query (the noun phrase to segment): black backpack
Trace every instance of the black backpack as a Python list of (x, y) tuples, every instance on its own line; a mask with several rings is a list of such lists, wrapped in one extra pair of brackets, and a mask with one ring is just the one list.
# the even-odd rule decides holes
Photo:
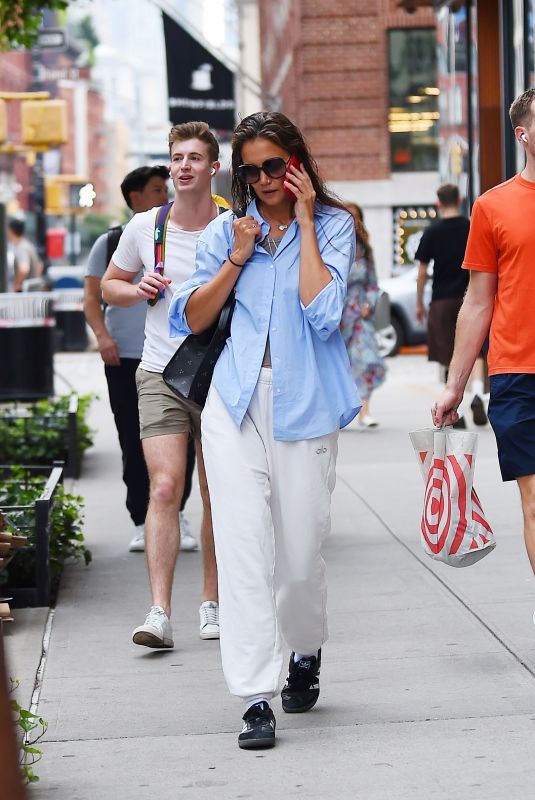
[(107, 253), (106, 268), (107, 268), (120, 240), (123, 230), (123, 226), (120, 225), (109, 228), (107, 232)]

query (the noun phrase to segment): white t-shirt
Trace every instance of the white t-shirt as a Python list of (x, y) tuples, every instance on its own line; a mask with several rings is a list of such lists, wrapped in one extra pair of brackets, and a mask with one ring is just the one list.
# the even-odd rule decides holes
[[(150, 372), (161, 373), (185, 337), (169, 337), (168, 311), (174, 293), (179, 286), (191, 277), (195, 269), (195, 258), (197, 241), (202, 231), (185, 231), (175, 226), (170, 220), (167, 227), (165, 249), (165, 275), (173, 281), (166, 289), (164, 298), (160, 298), (154, 306), (147, 306), (144, 347), (140, 366)], [(142, 268), (146, 272), (154, 271), (154, 232), (157, 207), (137, 214), (127, 223), (112, 259), (116, 266), (126, 271), (136, 273)]]

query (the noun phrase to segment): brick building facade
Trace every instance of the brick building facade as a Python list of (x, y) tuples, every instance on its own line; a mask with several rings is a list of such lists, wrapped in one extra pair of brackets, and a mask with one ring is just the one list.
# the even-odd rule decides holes
[[(18, 206), (27, 211), (29, 207), (30, 177), (30, 172), (25, 153), (0, 153), (0, 194), (4, 202), (8, 201), (8, 211)], [(31, 76), (31, 57), (25, 50), (16, 52), (0, 54), (0, 91), (9, 92), (22, 92), (27, 91)], [(9, 102), (7, 106), (8, 132), (10, 138), (13, 142), (20, 143), (21, 139), (19, 103)]]
[(106, 213), (108, 209), (108, 191), (106, 162), (108, 149), (104, 99), (100, 92), (91, 85), (88, 74), (84, 77), (80, 76), (77, 80), (67, 79), (59, 80), (57, 86), (57, 96), (67, 102), (69, 140), (61, 149), (61, 170), (63, 174), (79, 174), (93, 184), (96, 194), (93, 210), (100, 213)]
[(380, 274), (389, 275), (392, 265), (393, 243), (392, 239), (393, 209), (400, 206), (426, 206), (434, 204), (438, 177), (437, 171), (392, 172), (389, 120), (388, 30), (403, 28), (435, 28), (435, 16), (431, 7), (411, 14), (399, 8), (397, 0), (259, 0), (262, 82), (266, 92), (266, 106), (277, 107), (298, 124), (307, 138), (322, 174), (332, 189), (343, 199), (356, 201), (364, 208)]
[[(0, 92), (26, 92), (37, 88), (49, 91), (51, 96), (63, 99), (67, 102), (68, 142), (59, 149), (59, 158), (49, 160), (54, 173), (69, 174), (80, 172), (94, 184), (97, 195), (95, 202), (95, 211), (107, 211), (107, 177), (106, 173), (107, 135), (104, 117), (104, 100), (99, 90), (91, 84), (89, 68), (77, 68), (69, 56), (61, 53), (57, 56), (46, 54), (38, 68), (33, 65), (31, 52), (21, 50), (0, 54)], [(32, 171), (28, 164), (29, 159), (26, 153), (0, 154), (0, 184), (4, 185), (8, 206), (8, 213), (31, 212)], [(20, 102), (8, 102), (8, 130), (10, 142), (21, 144), (20, 115)], [(41, 79), (35, 83), (36, 75)]]

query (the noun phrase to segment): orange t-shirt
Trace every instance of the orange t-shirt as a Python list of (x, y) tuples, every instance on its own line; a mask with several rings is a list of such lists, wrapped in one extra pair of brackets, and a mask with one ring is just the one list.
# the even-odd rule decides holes
[(484, 193), (474, 204), (469, 235), (463, 265), (465, 269), (498, 274), (497, 290), (491, 325), (488, 363), (490, 375), (502, 373), (535, 373), (535, 182), (530, 182), (518, 175)]

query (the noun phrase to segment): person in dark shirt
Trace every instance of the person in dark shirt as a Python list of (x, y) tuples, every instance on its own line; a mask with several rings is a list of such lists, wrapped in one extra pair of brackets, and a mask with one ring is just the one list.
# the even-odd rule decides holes
[[(419, 321), (427, 320), (428, 357), (430, 361), (437, 361), (448, 370), (453, 354), (457, 319), (469, 281), (469, 275), (462, 267), (470, 226), (469, 220), (460, 213), (460, 197), (458, 187), (453, 184), (445, 184), (437, 190), (438, 207), (440, 219), (424, 231), (414, 259), (420, 262), (417, 283), (417, 295), (416, 316)], [(473, 399), (471, 405), (475, 424), (482, 425), (487, 422), (482, 396), (483, 392), (483, 362), (480, 358), (475, 366), (472, 382)], [(426, 312), (423, 300), (424, 287), (428, 278), (428, 266), (433, 261), (432, 293), (430, 307)], [(462, 415), (457, 427), (466, 427)]]

